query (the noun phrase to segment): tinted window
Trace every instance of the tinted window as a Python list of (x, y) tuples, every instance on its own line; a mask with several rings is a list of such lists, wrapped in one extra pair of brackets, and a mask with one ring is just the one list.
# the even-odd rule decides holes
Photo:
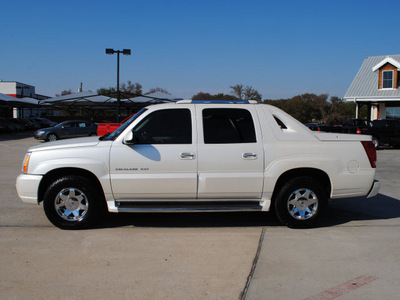
[(207, 144), (236, 143), (252, 143), (256, 142), (256, 138), (253, 120), (249, 111), (244, 109), (227, 109), (212, 108), (203, 110), (203, 122), (204, 142)]
[(66, 128), (72, 128), (76, 127), (75, 124), (76, 126), (75, 122), (68, 122), (63, 125), (65, 129)]
[(153, 112), (140, 122), (133, 130), (136, 144), (192, 144), (191, 111), (187, 109), (170, 109), (166, 110), (162, 110)]

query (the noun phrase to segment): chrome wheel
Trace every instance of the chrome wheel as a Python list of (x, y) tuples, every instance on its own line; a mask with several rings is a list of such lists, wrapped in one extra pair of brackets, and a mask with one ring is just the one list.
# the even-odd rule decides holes
[(57, 140), (57, 136), (54, 134), (50, 134), (48, 137), (48, 141), (56, 141)]
[(298, 220), (306, 220), (312, 217), (317, 213), (318, 209), (318, 197), (314, 192), (310, 190), (305, 188), (301, 188), (296, 190), (290, 195), (287, 203), (287, 207), (289, 212), (292, 217)]
[(56, 211), (61, 218), (68, 221), (79, 221), (83, 220), (87, 212), (89, 207), (89, 203), (85, 194), (80, 190), (76, 188), (65, 188), (59, 192), (56, 197), (54, 203)]

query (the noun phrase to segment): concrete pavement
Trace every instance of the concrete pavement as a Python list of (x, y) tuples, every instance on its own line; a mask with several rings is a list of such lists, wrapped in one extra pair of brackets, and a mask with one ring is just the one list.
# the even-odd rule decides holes
[(295, 230), (279, 226), (267, 226), (256, 268), (246, 295), (246, 300), (267, 299), (365, 299), (398, 299), (400, 294), (400, 254), (400, 150), (387, 149), (378, 151), (378, 164), (376, 178), (382, 182), (381, 194), (371, 199), (359, 198), (332, 200), (329, 212), (321, 227), (313, 229)]
[[(19, 174), (23, 157), (28, 147), (40, 142), (22, 134), (15, 136), (0, 136), (0, 266), (0, 299), (140, 299), (240, 299), (247, 282), (248, 288), (241, 299), (395, 299), (400, 292), (398, 285), (400, 279), (398, 250), (400, 245), (400, 202), (398, 194), (400, 187), (399, 171), (400, 163), (400, 150), (378, 150), (377, 178), (384, 184), (378, 197), (368, 199), (361, 198), (336, 200), (331, 203), (329, 212), (319, 228), (300, 230), (295, 230), (280, 226), (271, 213), (161, 214), (113, 214), (104, 220), (97, 229), (78, 231), (62, 231), (51, 225), (44, 215), (42, 207), (24, 204), (18, 199), (15, 189), (15, 178)], [(251, 272), (263, 230), (264, 232), (257, 263)]]

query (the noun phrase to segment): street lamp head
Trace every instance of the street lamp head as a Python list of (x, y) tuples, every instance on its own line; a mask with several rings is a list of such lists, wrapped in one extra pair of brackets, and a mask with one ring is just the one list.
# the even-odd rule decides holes
[(108, 48), (104, 51), (106, 51), (106, 54), (113, 54), (116, 52), (112, 49)]
[(124, 54), (122, 55), (131, 55), (131, 49), (123, 49), (122, 53)]

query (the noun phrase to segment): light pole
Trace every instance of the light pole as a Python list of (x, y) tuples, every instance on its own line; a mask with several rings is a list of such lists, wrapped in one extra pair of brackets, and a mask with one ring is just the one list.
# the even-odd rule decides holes
[(119, 124), (120, 120), (120, 99), (119, 80), (119, 63), (120, 59), (119, 58), (119, 54), (121, 53), (124, 55), (131, 55), (131, 51), (130, 49), (116, 50), (108, 48), (104, 51), (106, 51), (106, 55), (107, 54), (113, 55), (111, 54), (117, 53), (117, 121)]

